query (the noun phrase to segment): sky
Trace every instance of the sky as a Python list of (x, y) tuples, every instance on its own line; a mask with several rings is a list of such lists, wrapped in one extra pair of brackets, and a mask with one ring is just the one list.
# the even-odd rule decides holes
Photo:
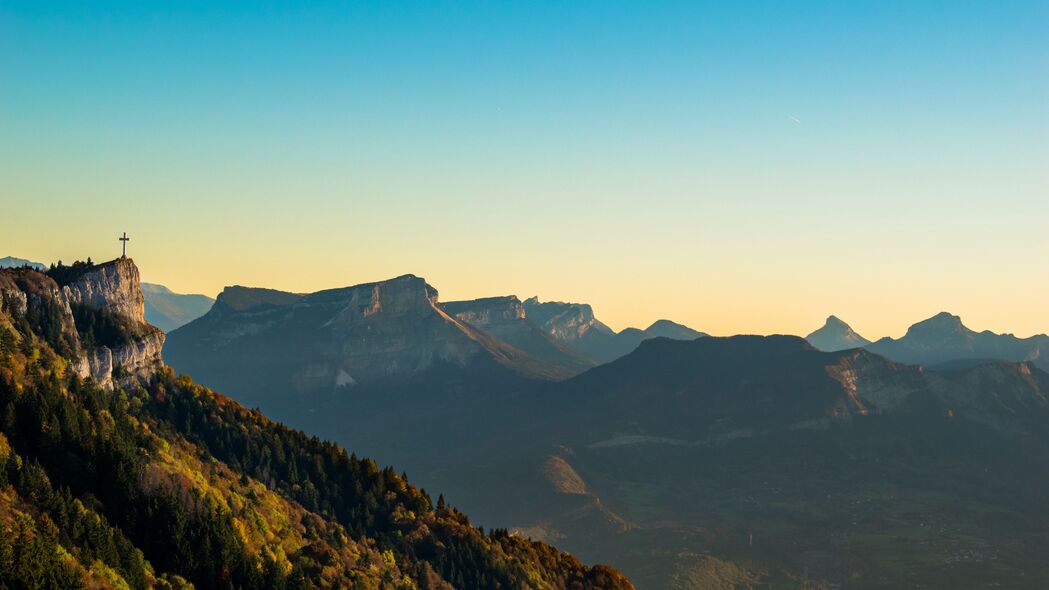
[(117, 257), (123, 230), (144, 279), (183, 292), (214, 294), (230, 283), (305, 292), (411, 274), (425, 277), (448, 300), (507, 294), (592, 303), (598, 316), (616, 329), (668, 318), (711, 333), (808, 333), (834, 313), (867, 337), (900, 336), (911, 323), (945, 310), (961, 315), (970, 327), (1028, 335), (1049, 330), (1049, 1), (710, 2), (529, 1), (519, 2), (18, 2), (0, 0), (0, 253), (46, 262)]

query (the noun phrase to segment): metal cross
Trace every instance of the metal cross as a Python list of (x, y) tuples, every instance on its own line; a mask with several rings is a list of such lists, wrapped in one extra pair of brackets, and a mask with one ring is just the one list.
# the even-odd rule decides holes
[(122, 236), (117, 239), (122, 242), (122, 258), (126, 258), (126, 242), (130, 240), (125, 231)]

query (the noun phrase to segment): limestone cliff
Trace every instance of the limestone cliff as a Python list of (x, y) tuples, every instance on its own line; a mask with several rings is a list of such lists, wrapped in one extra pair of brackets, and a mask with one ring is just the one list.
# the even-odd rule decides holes
[(515, 296), (504, 296), (465, 301), (442, 303), (441, 308), (449, 314), (477, 329), (487, 333), (539, 359), (563, 368), (572, 374), (576, 374), (594, 366), (596, 363), (555, 338), (526, 317), (526, 313), (523, 303)]
[(161, 355), (164, 339), (163, 332), (145, 322), (138, 270), (131, 259), (119, 259), (104, 264), (94, 265), (79, 263), (71, 267), (61, 267), (45, 273), (27, 269), (5, 269), (0, 272), (0, 289), (9, 321), (16, 323), (23, 321), (47, 327), (45, 333), (52, 347), (71, 360), (70, 369), (82, 377), (92, 377), (104, 388), (126, 387), (141, 379), (148, 378), (163, 365)]
[(104, 309), (135, 322), (145, 323), (144, 300), (141, 288), (138, 268), (130, 258), (123, 258), (95, 266), (84, 272), (62, 288), (70, 304), (83, 304), (99, 309)]
[(309, 397), (343, 394), (357, 386), (403, 384), (425, 375), (433, 382), (507, 374), (537, 378), (561, 378), (570, 374), (562, 368), (544, 362), (473, 325), (445, 312), (438, 303), (438, 292), (421, 278), (408, 274), (394, 279), (302, 295), (264, 289), (229, 287), (220, 294), (210, 313), (170, 333), (164, 352), (165, 359), (178, 371), (187, 372), (251, 403), (297, 394)]
[(708, 335), (680, 324), (664, 319), (657, 321), (644, 330), (627, 328), (617, 333), (596, 318), (592, 308), (587, 304), (556, 302), (540, 302), (536, 296), (523, 302), (523, 308), (528, 319), (556, 340), (598, 363), (606, 363), (622, 357), (635, 350), (642, 341), (657, 337), (662, 337), (678, 340), (691, 340)]

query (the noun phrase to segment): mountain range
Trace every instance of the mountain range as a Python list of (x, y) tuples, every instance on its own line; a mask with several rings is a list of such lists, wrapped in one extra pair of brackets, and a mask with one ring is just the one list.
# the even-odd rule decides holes
[(903, 337), (896, 339), (887, 337), (871, 342), (858, 335), (844, 322), (831, 315), (825, 326), (805, 338), (819, 350), (832, 351), (862, 347), (898, 362), (933, 367), (955, 367), (997, 360), (1015, 362), (1029, 361), (1044, 370), (1049, 370), (1049, 336), (1042, 334), (1026, 338), (1019, 338), (1011, 334), (998, 334), (990, 331), (976, 332), (966, 327), (959, 316), (942, 312), (930, 318), (912, 325)]
[(166, 361), (278, 419), (406, 468), (430, 489), (446, 492), (483, 523), (563, 546), (586, 560), (614, 563), (642, 588), (765, 587), (977, 587), (990, 582), (1030, 589), (1049, 574), (1037, 551), (1049, 530), (1049, 512), (1041, 501), (1049, 492), (1049, 458), (1049, 378), (1035, 362), (988, 359), (916, 367), (850, 344), (863, 340), (839, 320), (829, 322), (825, 335), (846, 335), (844, 350), (822, 353), (801, 338), (786, 336), (713, 338), (669, 322), (617, 333), (598, 320), (589, 305), (500, 297), (444, 304), (426, 281), (410, 275), (386, 281), (305, 295), (239, 287), (227, 288), (209, 313), (169, 335)]
[[(498, 528), (485, 532), (472, 526), (463, 513), (408, 482), (407, 476), (277, 423), (174, 372), (156, 354), (165, 335), (144, 321), (144, 303), (134, 262), (123, 258), (103, 264), (76, 263), (43, 271), (22, 268), (0, 271), (0, 588), (375, 588), (451, 589), (456, 588), (630, 589), (630, 582), (609, 566), (586, 567), (573, 556)], [(264, 293), (226, 298), (232, 308), (262, 299), (275, 301)]]
[(42, 271), (46, 269), (46, 265), (17, 257), (5, 256), (7, 257), (0, 258), (0, 268), (18, 268), (27, 266), (36, 270)]

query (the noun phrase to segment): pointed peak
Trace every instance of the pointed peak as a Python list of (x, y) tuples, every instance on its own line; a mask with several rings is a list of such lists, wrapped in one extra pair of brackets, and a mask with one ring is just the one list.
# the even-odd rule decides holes
[(871, 343), (853, 330), (851, 326), (836, 316), (830, 314), (822, 327), (805, 337), (814, 347), (820, 350), (830, 352), (866, 346)]
[(835, 327), (851, 329), (851, 327), (844, 321), (835, 315), (831, 315), (827, 317), (825, 322), (825, 326), (830, 327)]

